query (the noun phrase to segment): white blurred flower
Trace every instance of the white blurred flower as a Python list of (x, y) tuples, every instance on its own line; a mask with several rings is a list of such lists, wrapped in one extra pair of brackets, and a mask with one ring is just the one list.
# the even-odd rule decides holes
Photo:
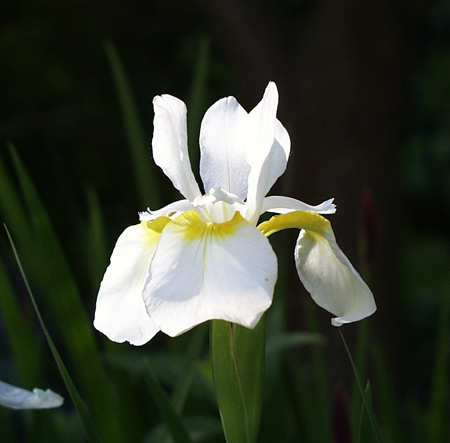
[[(318, 213), (329, 214), (336, 212), (331, 199), (315, 207), (292, 198), (266, 195), (276, 181), (285, 171), (290, 151), (290, 139), (286, 130), (276, 117), (278, 93), (275, 83), (270, 81), (259, 104), (248, 114), (233, 97), (222, 98), (210, 107), (203, 118), (200, 131), (200, 173), (205, 191), (203, 196), (191, 170), (187, 147), (186, 108), (183, 102), (170, 95), (156, 96), (153, 101), (155, 114), (152, 145), (154, 160), (185, 198), (156, 211), (149, 210), (140, 214), (141, 223), (127, 228), (118, 239), (99, 290), (94, 323), (95, 327), (114, 341), (143, 345), (160, 330), (171, 336), (176, 336), (209, 319), (223, 319), (252, 329), (271, 304), (277, 273), (277, 259), (266, 237), (272, 233), (288, 227), (302, 229), (294, 252), (300, 278), (316, 303), (336, 315), (333, 324), (337, 325), (366, 317), (376, 310), (373, 295), (337, 245), (329, 222)], [(257, 227), (258, 219), (266, 211), (280, 214)]]
[(0, 382), (0, 405), (12, 409), (46, 409), (60, 407), (64, 401), (63, 397), (49, 389), (45, 390), (35, 388), (31, 391), (20, 388), (1, 381)]

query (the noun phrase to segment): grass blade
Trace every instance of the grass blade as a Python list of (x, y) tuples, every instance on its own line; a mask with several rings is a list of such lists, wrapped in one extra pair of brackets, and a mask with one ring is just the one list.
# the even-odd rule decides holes
[(450, 303), (448, 296), (444, 307), (441, 311), (441, 316), (439, 322), (435, 361), (433, 371), (431, 395), (429, 411), (429, 442), (444, 442), (450, 436), (446, 435), (445, 424), (448, 423), (448, 413), (447, 411), (449, 399), (450, 378), (449, 373), (449, 325)]
[(152, 396), (152, 397), (160, 412), (162, 417), (166, 423), (167, 429), (171, 435), (175, 443), (193, 443), (180, 417), (171, 403), (167, 395), (158, 382), (151, 368), (151, 365), (147, 359), (145, 363), (146, 373), (146, 382)]
[[(357, 443), (361, 443), (362, 440), (361, 440), (363, 432), (364, 420), (364, 407), (361, 406), (359, 414), (358, 426), (357, 435)], [(371, 382), (367, 381), (365, 389), (365, 396), (368, 401), (368, 402), (371, 408), (372, 406), (370, 388), (370, 383)]]
[(87, 198), (89, 214), (87, 233), (87, 240), (89, 263), (88, 271), (91, 278), (91, 286), (96, 292), (98, 289), (100, 280), (105, 271), (108, 259), (103, 216), (97, 195), (93, 189), (88, 189), (87, 194)]
[(399, 411), (398, 402), (395, 393), (394, 385), (389, 376), (389, 372), (387, 368), (384, 355), (381, 351), (380, 346), (375, 343), (372, 348), (373, 357), (372, 356), (375, 373), (374, 372), (377, 389), (377, 393), (380, 415), (385, 437), (387, 441), (394, 442), (401, 441), (405, 438), (399, 424)]
[(99, 442), (100, 440), (96, 430), (98, 428), (93, 424), (91, 415), (84, 401), (81, 397), (71, 378), (67, 369), (63, 362), (59, 353), (47, 329), (33, 294), (19, 256), (15, 245), (11, 235), (5, 223), (4, 225), (7, 236), (14, 254), (15, 259), (20, 271), (21, 275), (34, 310), (51, 352), (67, 390), (77, 410), (84, 425), (86, 433), (91, 441)]
[[(65, 345), (69, 349), (75, 373), (79, 377), (81, 386), (106, 439), (110, 442), (117, 442), (122, 440), (121, 423), (116, 419), (119, 406), (110, 382), (103, 369), (99, 354), (94, 340), (91, 322), (86, 315), (76, 283), (66, 259), (60, 243), (47, 212), (33, 183), (19, 157), (13, 145), (9, 144), (10, 152), (22, 190), (26, 207), (29, 215), (26, 219), (28, 223), (27, 230), (32, 236), (32, 242), (25, 234), (18, 238), (24, 242), (19, 243), (25, 252), (25, 256), (28, 260), (33, 281), (41, 293), (50, 317), (58, 328)], [(96, 379), (96, 383), (91, 382)]]
[(382, 443), (382, 437), (370, 404), (366, 396), (362, 387), (358, 371), (353, 359), (349, 348), (341, 330), (339, 328), (338, 332), (344, 345), (346, 352), (352, 367), (357, 386), (361, 396), (363, 406), (367, 413), (371, 426), (374, 435), (378, 443)]
[(189, 103), (188, 135), (189, 153), (191, 164), (197, 166), (199, 163), (199, 157), (200, 151), (198, 145), (199, 134), (201, 121), (204, 111), (206, 82), (208, 73), (209, 61), (209, 53), (210, 43), (207, 38), (201, 38), (198, 44), (196, 63), (191, 87), (191, 91)]
[(159, 208), (162, 203), (160, 195), (157, 191), (158, 187), (151, 169), (150, 142), (142, 127), (132, 91), (126, 76), (125, 70), (118, 53), (112, 42), (106, 41), (104, 46), (112, 74), (117, 93), (129, 146), (130, 147), (134, 169), (134, 174), (142, 208), (143, 209), (149, 206)]
[(2, 158), (0, 158), (0, 206), (2, 210), (3, 216), (7, 218), (8, 223), (13, 227), (13, 231), (15, 235), (20, 236), (23, 243), (26, 243), (31, 237), (28, 224), (27, 219), (23, 205), (21, 203), (19, 196), (7, 171)]
[(0, 264), (0, 311), (4, 326), (12, 349), (13, 359), (18, 371), (23, 386), (31, 386), (36, 384), (37, 380), (41, 380), (42, 370), (42, 360), (41, 356), (42, 348), (42, 343), (33, 332), (29, 322), (20, 306), (1, 263)]
[(317, 333), (301, 332), (303, 333), (297, 332), (295, 333), (283, 333), (275, 335), (269, 338), (267, 342), (266, 352), (268, 356), (271, 354), (286, 351), (294, 347), (310, 345), (324, 345), (324, 340), (323, 336)]

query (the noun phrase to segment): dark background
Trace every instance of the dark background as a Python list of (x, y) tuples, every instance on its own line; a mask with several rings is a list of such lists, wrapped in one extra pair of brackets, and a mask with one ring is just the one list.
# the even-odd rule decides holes
[[(439, 313), (449, 297), (450, 143), (450, 1), (279, 1), (115, 1), (3, 1), (1, 8), (0, 52), (1, 56), (0, 151), (6, 157), (5, 141), (13, 141), (38, 188), (82, 286), (86, 263), (80, 263), (79, 243), (87, 215), (86, 189), (96, 189), (106, 219), (110, 248), (123, 228), (136, 222), (136, 211), (144, 209), (137, 195), (123, 122), (104, 46), (106, 40), (114, 43), (127, 72), (150, 144), (153, 118), (152, 99), (155, 94), (170, 93), (189, 103), (195, 98), (194, 76), (201, 69), (204, 81), (201, 97), (203, 111), (218, 98), (233, 94), (248, 111), (256, 104), (269, 80), (276, 80), (280, 94), (279, 117), (291, 135), (292, 152), (287, 172), (272, 190), (314, 204), (333, 196), (339, 210), (331, 219), (340, 245), (357, 267), (367, 273), (379, 308), (371, 322), (389, 363), (390, 371), (402, 400), (427, 401)], [(284, 254), (288, 280), (288, 319), (292, 329), (307, 329), (305, 297), (292, 263), (293, 237), (288, 232), (277, 245), (279, 256)], [(341, 346), (328, 327), (328, 314), (319, 312), (318, 325), (330, 338), (328, 361), (332, 378), (338, 378), (343, 359)], [(164, 204), (172, 201), (171, 185), (155, 166), (151, 168), (160, 182)], [(95, 294), (86, 294), (87, 309), (93, 313)], [(198, 64), (201, 50), (205, 55), (205, 65)]]

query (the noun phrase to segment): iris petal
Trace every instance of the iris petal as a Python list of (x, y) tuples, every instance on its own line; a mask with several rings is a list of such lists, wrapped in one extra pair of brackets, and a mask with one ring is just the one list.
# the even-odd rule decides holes
[(299, 200), (293, 198), (281, 196), (269, 196), (264, 199), (263, 206), (263, 212), (273, 212), (282, 214), (295, 211), (307, 211), (316, 212), (322, 214), (332, 214), (336, 212), (336, 207), (332, 199), (327, 200), (315, 206), (307, 204)]
[(370, 290), (348, 259), (338, 246), (329, 221), (317, 213), (305, 211), (297, 211), (275, 216), (257, 227), (267, 236), (284, 229), (291, 228), (302, 229), (298, 238), (295, 250), (295, 258), (297, 270), (301, 281), (315, 302), (320, 306), (338, 317), (332, 319), (332, 324), (336, 326), (362, 319), (374, 313), (376, 309), (375, 301)]
[(234, 97), (227, 97), (218, 101), (209, 108), (203, 118), (200, 131), (200, 147), (201, 151), (200, 172), (207, 194), (213, 188), (219, 188), (236, 195), (242, 200), (246, 199), (247, 193), (248, 176), (250, 168), (246, 160), (245, 145), (245, 134), (248, 117), (247, 113), (240, 105)]
[(1, 381), (0, 382), (0, 405), (12, 409), (46, 409), (60, 407), (64, 401), (63, 397), (49, 389), (45, 390), (46, 391), (36, 388), (31, 391), (20, 388)]
[(168, 95), (156, 96), (153, 100), (154, 110), (155, 114), (154, 119), (154, 130), (152, 142), (154, 162), (163, 170), (166, 175), (172, 182), (175, 188), (179, 190), (188, 200), (193, 201), (196, 197), (200, 196), (200, 191), (192, 171), (189, 158), (187, 145), (186, 110), (185, 104), (180, 100), (175, 97)]
[(140, 224), (128, 227), (119, 237), (111, 257), (111, 262), (106, 271), (101, 284), (96, 307), (94, 326), (112, 341), (121, 342), (127, 341), (134, 345), (142, 345), (151, 339), (160, 330), (147, 314), (143, 300), (142, 293), (152, 257), (162, 230), (169, 220), (168, 218), (160, 218), (150, 222), (144, 222)]
[(261, 101), (249, 114), (249, 122), (247, 134), (249, 146), (247, 160), (251, 167), (248, 182), (248, 190), (247, 201), (248, 207), (247, 218), (255, 223), (262, 212), (263, 199), (276, 181), (285, 171), (290, 151), (290, 139), (285, 127), (275, 118), (278, 104), (278, 92), (275, 84), (270, 82)]
[(253, 226), (248, 223), (237, 212), (231, 221), (223, 223), (205, 223), (195, 211), (189, 211), (167, 225), (160, 239), (157, 250), (151, 264), (150, 274), (144, 292), (144, 298), (148, 313), (162, 331), (171, 336), (176, 336), (207, 320), (214, 319), (224, 319), (253, 329), (263, 313), (271, 304), (274, 286), (277, 274), (277, 264), (276, 257), (267, 239)]

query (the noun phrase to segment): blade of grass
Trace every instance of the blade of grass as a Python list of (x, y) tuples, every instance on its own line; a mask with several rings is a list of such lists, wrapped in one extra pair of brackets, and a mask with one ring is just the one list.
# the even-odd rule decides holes
[(92, 189), (87, 189), (87, 199), (89, 215), (87, 234), (87, 241), (86, 243), (89, 249), (89, 263), (88, 272), (90, 273), (91, 281), (91, 286), (96, 292), (98, 289), (100, 280), (105, 270), (108, 259), (104, 223), (102, 212), (96, 192)]
[[(316, 437), (318, 441), (331, 441), (332, 436), (331, 425), (331, 406), (329, 399), (331, 394), (325, 360), (324, 346), (314, 346), (312, 350), (312, 359), (314, 367), (313, 380), (313, 386), (315, 393), (313, 400), (315, 404), (315, 413), (310, 416), (311, 420), (315, 423), (313, 425), (316, 432)], [(314, 332), (318, 332), (317, 312), (314, 306), (310, 303), (305, 303), (305, 309), (306, 313), (305, 318), (308, 330)]]
[(324, 345), (324, 340), (323, 336), (317, 333), (301, 332), (303, 333), (298, 332), (294, 333), (284, 333), (275, 335), (269, 338), (267, 342), (266, 352), (269, 357), (272, 353), (283, 352), (297, 346), (316, 345)]
[[(93, 412), (106, 438), (111, 442), (120, 442), (122, 437), (121, 424), (116, 418), (119, 405), (109, 379), (104, 372), (98, 351), (93, 336), (91, 321), (87, 318), (76, 283), (66, 259), (60, 243), (47, 212), (33, 183), (19, 157), (14, 146), (9, 144), (10, 152), (22, 190), (28, 214), (28, 230), (32, 236), (32, 241), (25, 243), (19, 243), (26, 253), (33, 280), (40, 290), (47, 309), (53, 321), (58, 328), (66, 346), (69, 350), (75, 372), (79, 377), (81, 386), (88, 400)], [(26, 235), (20, 238), (28, 241)], [(96, 379), (96, 383), (91, 382)]]
[(198, 143), (200, 126), (205, 102), (205, 94), (209, 63), (209, 53), (210, 43), (208, 38), (201, 38), (199, 41), (197, 51), (197, 55), (191, 89), (189, 104), (188, 135), (189, 154), (192, 166), (194, 164), (196, 168), (199, 163), (199, 150)]
[(176, 411), (181, 414), (191, 385), (196, 368), (196, 361), (199, 357), (207, 335), (207, 329), (204, 324), (202, 327), (197, 327), (193, 332), (192, 337), (185, 355), (187, 363), (185, 374), (178, 382), (172, 398), (172, 403)]
[(342, 332), (339, 328), (338, 332), (340, 336), (351, 365), (357, 385), (359, 391), (361, 396), (363, 406), (366, 411), (371, 425), (372, 431), (375, 437), (377, 442), (379, 443), (383, 442), (379, 428), (369, 402), (365, 395), (364, 391), (362, 387), (360, 379), (357, 368), (355, 364), (349, 348)]
[(445, 422), (448, 426), (448, 412), (447, 412), (449, 397), (450, 382), (449, 369), (449, 325), (450, 301), (448, 295), (444, 306), (441, 311), (441, 315), (439, 320), (438, 335), (436, 342), (436, 350), (432, 381), (431, 396), (429, 410), (429, 442), (446, 442), (449, 435), (446, 435)]
[(82, 421), (87, 435), (91, 441), (97, 442), (101, 441), (97, 433), (97, 428), (92, 421), (92, 417), (85, 402), (81, 397), (71, 378), (67, 369), (63, 362), (61, 357), (48, 331), (36, 302), (27, 277), (23, 268), (22, 263), (12, 237), (8, 229), (6, 224), (3, 224), (17, 264), (28, 294), (42, 330), (59, 371), (68, 392), (72, 400), (74, 405), (77, 410)]
[[(363, 321), (358, 324), (356, 334), (356, 343), (355, 362), (360, 378), (365, 379), (367, 360), (367, 348), (369, 333), (369, 325), (367, 321)], [(356, 385), (356, 379), (352, 390), (351, 403), (351, 415), (352, 427), (356, 433), (358, 427), (358, 423), (360, 416), (360, 412), (362, 407), (361, 400), (358, 389)], [(357, 434), (354, 434), (354, 439), (357, 439)]]
[[(191, 387), (196, 370), (196, 359), (198, 359), (204, 343), (207, 331), (206, 325), (202, 325), (194, 330), (186, 352), (186, 363), (185, 368), (175, 387), (172, 397), (172, 404), (176, 412), (181, 415), (190, 389)], [(158, 441), (161, 443), (170, 443), (172, 440), (168, 434), (166, 429), (162, 429)]]
[[(364, 418), (364, 409), (361, 404), (361, 406), (359, 414), (358, 426), (357, 439), (357, 443), (361, 443), (362, 440), (361, 440), (363, 428)], [(370, 383), (371, 382), (367, 381), (365, 389), (365, 395), (368, 400), (370, 405), (371, 405), (370, 387)]]
[(6, 274), (3, 269), (3, 265), (0, 261), (0, 308), (1, 316), (8, 338), (11, 347), (14, 363), (17, 369), (23, 386), (30, 386), (35, 385), (38, 380), (41, 380), (42, 370), (42, 344), (32, 329), (27, 317), (20, 306), (8, 279)]
[(148, 137), (146, 136), (141, 123), (131, 88), (129, 84), (123, 64), (115, 47), (111, 41), (105, 41), (104, 47), (112, 74), (121, 110), (127, 138), (131, 153), (134, 170), (134, 174), (141, 205), (145, 208), (150, 205), (152, 207), (160, 207), (162, 203), (161, 197), (157, 191), (158, 187), (150, 166), (151, 162)]
[(172, 405), (167, 395), (158, 382), (153, 372), (148, 359), (145, 360), (146, 375), (146, 383), (154, 401), (158, 408), (162, 417), (166, 424), (167, 428), (171, 435), (175, 443), (193, 443), (179, 415)]
[(19, 235), (25, 244), (31, 237), (28, 223), (24, 208), (11, 178), (8, 173), (1, 157), (0, 158), (0, 206), (2, 210), (3, 216), (7, 218), (8, 223), (13, 227), (13, 231), (17, 237)]
[(380, 414), (384, 432), (387, 441), (396, 442), (404, 441), (405, 437), (399, 423), (398, 411), (402, 408), (399, 408), (395, 393), (394, 385), (389, 376), (389, 372), (386, 365), (385, 358), (380, 348), (380, 346), (375, 343), (372, 347), (372, 359), (374, 368), (374, 372), (377, 389), (377, 394)]
[(11, 411), (5, 408), (0, 408), (0, 424), (1, 434), (3, 441), (10, 442), (15, 441), (15, 437), (13, 431), (12, 420), (12, 416)]

